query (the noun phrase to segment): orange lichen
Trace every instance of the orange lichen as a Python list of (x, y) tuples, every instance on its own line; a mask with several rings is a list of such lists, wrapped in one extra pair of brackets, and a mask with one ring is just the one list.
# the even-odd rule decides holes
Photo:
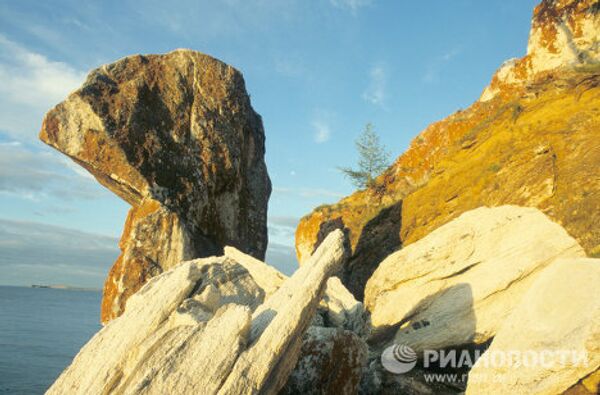
[[(408, 149), (377, 180), (377, 184), (368, 191), (361, 191), (304, 218), (298, 226), (296, 248), (300, 259), (308, 255), (317, 243), (321, 226), (334, 220), (343, 225), (351, 237), (353, 252), (351, 265), (374, 265), (367, 251), (356, 251), (356, 240), (361, 239), (372, 219), (382, 214), (385, 208), (402, 201), (402, 224), (398, 241), (393, 238), (392, 243), (404, 244), (413, 242), (466, 210), (479, 206), (511, 203), (538, 207), (564, 226), (583, 246), (589, 253), (600, 250), (600, 231), (592, 225), (597, 222), (600, 187), (593, 173), (600, 163), (600, 154), (595, 131), (600, 130), (598, 108), (598, 87), (600, 83), (600, 68), (591, 64), (575, 68), (562, 66), (552, 69), (533, 70), (536, 51), (540, 46), (552, 53), (558, 53), (557, 27), (566, 22), (575, 39), (583, 34), (582, 22), (589, 17), (597, 18), (600, 8), (597, 0), (544, 0), (535, 8), (532, 23), (532, 53), (506, 64), (496, 72), (482, 98), (471, 106), (429, 126), (414, 139)], [(381, 225), (390, 227), (389, 232), (395, 231), (395, 224), (378, 221)], [(362, 217), (355, 215), (361, 211), (367, 213)], [(582, 189), (581, 196), (572, 191)], [(542, 154), (532, 154), (539, 149)]]
[[(92, 71), (83, 86), (47, 114), (40, 135), (42, 140), (67, 155), (90, 172), (98, 181), (131, 205), (120, 243), (122, 253), (107, 278), (102, 313), (103, 320), (118, 316), (123, 310), (126, 299), (152, 275), (171, 268), (185, 259), (208, 256), (220, 253), (224, 245), (232, 245), (260, 259), (264, 258), (267, 243), (266, 212), (271, 186), (264, 161), (264, 132), (260, 116), (252, 109), (241, 73), (214, 58), (189, 50), (178, 50), (164, 55), (138, 55), (125, 58)], [(222, 215), (223, 210), (234, 215)]]
[[(431, 125), (414, 140), (409, 148), (377, 181), (384, 192), (376, 200), (374, 191), (360, 191), (301, 220), (296, 234), (298, 255), (309, 253), (317, 240), (317, 234), (322, 224), (337, 218), (343, 223), (352, 240), (354, 265), (372, 265), (367, 251), (356, 251), (357, 240), (364, 236), (369, 222), (393, 202), (402, 201), (401, 224), (398, 238), (403, 245), (412, 243), (465, 211), (484, 205), (514, 204), (537, 207), (566, 228), (588, 252), (600, 248), (600, 229), (594, 225), (600, 221), (600, 179), (594, 174), (600, 165), (600, 147), (597, 143), (600, 126), (600, 69), (547, 74), (538, 82), (510, 95), (501, 95), (488, 102), (477, 102), (469, 108)], [(368, 229), (369, 232), (394, 232), (393, 224), (382, 224), (390, 229)]]

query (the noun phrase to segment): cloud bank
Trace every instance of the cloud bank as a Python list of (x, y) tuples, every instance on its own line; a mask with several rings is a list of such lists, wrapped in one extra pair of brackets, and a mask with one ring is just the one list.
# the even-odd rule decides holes
[(83, 82), (86, 74), (77, 70), (65, 63), (53, 61), (38, 53), (31, 51), (1, 35), (0, 36), (0, 91), (0, 130), (13, 137), (23, 141), (31, 141), (35, 139), (45, 112), (63, 99)]
[(0, 219), (0, 284), (5, 285), (29, 285), (33, 283), (46, 284), (62, 284), (86, 287), (101, 288), (109, 269), (119, 254), (118, 238), (88, 233), (62, 227), (33, 222), (15, 221)]

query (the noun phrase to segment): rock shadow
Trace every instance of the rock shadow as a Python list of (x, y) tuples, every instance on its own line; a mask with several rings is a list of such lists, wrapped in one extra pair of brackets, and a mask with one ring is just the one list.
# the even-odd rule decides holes
[(365, 288), (367, 282), (379, 265), (387, 256), (401, 248), (400, 232), (402, 221), (402, 200), (382, 210), (364, 226), (353, 254), (345, 266), (341, 278), (344, 284), (357, 300), (363, 301)]
[[(363, 227), (355, 249), (338, 275), (347, 289), (351, 292), (358, 301), (364, 301), (364, 290), (368, 280), (383, 260), (401, 247), (400, 232), (401, 225), (402, 201), (398, 202), (383, 209)], [(328, 221), (321, 223), (313, 249), (313, 253), (332, 230), (340, 229), (345, 233), (346, 251), (352, 251), (350, 244), (350, 230), (346, 227), (342, 217), (337, 217)]]
[[(492, 340), (480, 344), (476, 344), (476, 317), (473, 306), (473, 297), (471, 285), (467, 283), (460, 283), (441, 290), (420, 300), (397, 324), (384, 327), (373, 328), (373, 333), (368, 342), (374, 356), (370, 363), (378, 367), (372, 370), (371, 377), (366, 376), (364, 386), (369, 387), (369, 380), (374, 383), (372, 375), (380, 374), (375, 380), (381, 381), (381, 386), (377, 392), (365, 392), (369, 393), (415, 393), (420, 388), (426, 388), (434, 393), (459, 393), (465, 391), (468, 380), (468, 373), (476, 359), (486, 350)], [(394, 344), (407, 346), (414, 350), (417, 360), (414, 368), (404, 374), (394, 374), (382, 366), (380, 359), (383, 350)]]

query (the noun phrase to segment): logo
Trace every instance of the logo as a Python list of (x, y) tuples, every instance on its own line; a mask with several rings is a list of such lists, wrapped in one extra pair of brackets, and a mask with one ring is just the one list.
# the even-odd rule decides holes
[(381, 356), (381, 362), (384, 368), (390, 372), (396, 374), (400, 374), (408, 372), (416, 366), (417, 360), (417, 355), (411, 347), (400, 344), (395, 344), (385, 349)]

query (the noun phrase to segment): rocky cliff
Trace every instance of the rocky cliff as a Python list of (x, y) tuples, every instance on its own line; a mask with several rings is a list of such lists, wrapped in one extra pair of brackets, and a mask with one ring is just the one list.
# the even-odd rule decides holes
[(218, 254), (226, 244), (262, 259), (267, 245), (266, 215), (271, 186), (264, 160), (265, 140), (261, 117), (252, 109), (241, 72), (209, 56), (189, 50), (178, 50), (164, 55), (131, 56), (92, 71), (83, 86), (49, 112), (44, 119), (40, 137), (46, 143), (67, 155), (90, 172), (99, 182), (131, 205), (120, 243), (122, 252), (112, 268), (105, 283), (102, 307), (102, 321), (106, 322), (122, 313), (128, 297), (137, 291), (147, 280), (184, 260)]
[(498, 70), (478, 101), (471, 106), (429, 126), (413, 140), (408, 150), (378, 178), (375, 187), (353, 193), (336, 204), (319, 208), (302, 219), (296, 231), (296, 250), (300, 263), (306, 259), (330, 229), (341, 228), (348, 234), (353, 254), (341, 274), (343, 281), (357, 298), (362, 299), (366, 282), (382, 260), (400, 246), (412, 243), (464, 212), (478, 207), (508, 204), (537, 207), (565, 228), (584, 248), (589, 255), (600, 254), (600, 228), (596, 225), (600, 219), (600, 177), (597, 170), (600, 163), (600, 44), (600, 2), (588, 0), (543, 0), (534, 11), (527, 55), (520, 59), (508, 61)]

